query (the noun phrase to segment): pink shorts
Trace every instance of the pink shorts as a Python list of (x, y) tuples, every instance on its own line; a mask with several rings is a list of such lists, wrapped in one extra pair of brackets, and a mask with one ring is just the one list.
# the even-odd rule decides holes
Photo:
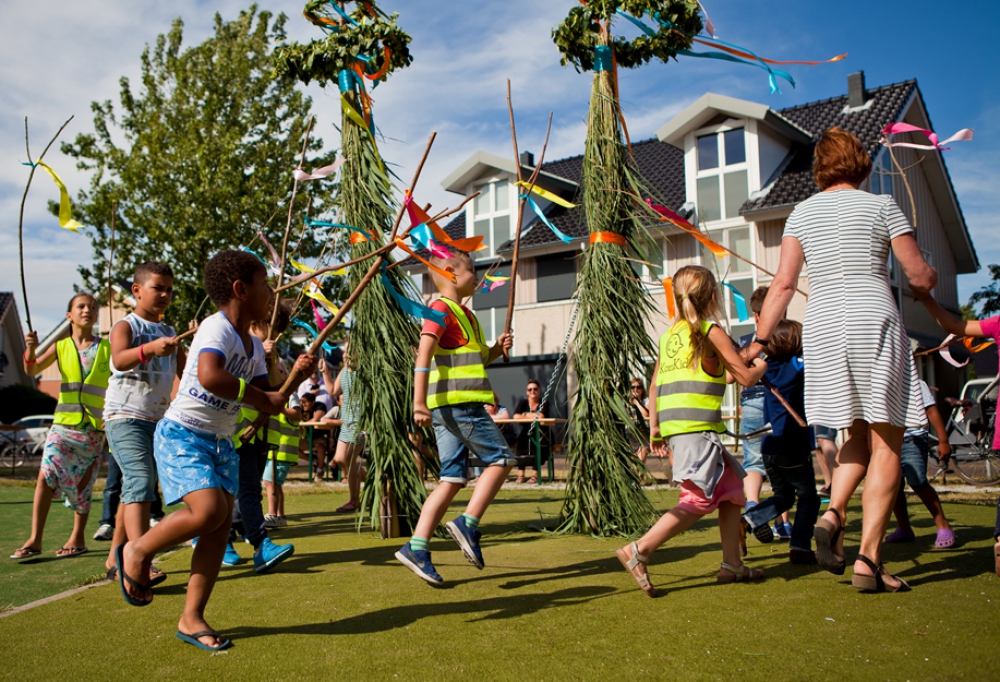
[(742, 480), (727, 465), (721, 478), (715, 488), (712, 498), (707, 498), (703, 490), (689, 481), (682, 481), (680, 499), (677, 508), (699, 515), (706, 515), (716, 511), (721, 503), (728, 502), (743, 507), (746, 502)]

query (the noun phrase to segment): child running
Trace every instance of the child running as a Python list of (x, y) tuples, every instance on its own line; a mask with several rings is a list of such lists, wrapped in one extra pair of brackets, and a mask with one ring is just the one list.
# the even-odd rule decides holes
[(485, 367), (512, 346), (512, 334), (501, 334), (493, 347), (487, 346), (476, 317), (459, 302), (475, 293), (477, 282), (474, 264), (468, 253), (454, 250), (450, 258), (432, 257), (431, 262), (451, 274), (454, 281), (434, 271), (431, 276), (442, 297), (432, 304), (433, 309), (445, 314), (444, 324), (427, 321), (423, 327), (414, 372), (414, 422), (420, 427), (434, 426), (441, 465), (439, 486), (433, 490), (424, 504), (411, 540), (394, 554), (396, 558), (420, 577), (433, 585), (439, 585), (444, 581), (432, 564), (428, 543), (455, 496), (466, 485), (470, 454), (474, 454), (487, 465), (479, 479), (464, 514), (446, 525), (446, 530), (459, 545), (466, 559), (479, 570), (484, 568), (479, 527), (483, 515), (504, 482), (515, 461), (512, 452), (484, 406), (495, 399)]
[(357, 407), (351, 400), (351, 388), (354, 378), (354, 372), (349, 363), (349, 337), (343, 341), (344, 365), (333, 382), (329, 367), (325, 366), (323, 376), (326, 389), (332, 402), (340, 395), (341, 403), (339, 417), (343, 423), (339, 430), (333, 462), (346, 474), (349, 497), (348, 501), (335, 510), (342, 513), (356, 511), (360, 499), (361, 477), (360, 457), (364, 447), (364, 434), (358, 432), (358, 420)]
[[(145, 606), (154, 598), (148, 584), (139, 581), (147, 577), (151, 561), (157, 553), (198, 536), (199, 540), (193, 552), (184, 610), (178, 623), (177, 638), (200, 648), (214, 651), (231, 647), (231, 641), (220, 636), (205, 620), (205, 610), (219, 571), (229, 535), (239, 465), (232, 439), (241, 402), (267, 414), (278, 414), (288, 398), (269, 388), (262, 343), (248, 332), (251, 322), (265, 318), (272, 295), (265, 266), (252, 254), (241, 251), (221, 251), (207, 263), (204, 275), (205, 290), (220, 311), (203, 322), (194, 338), (178, 394), (155, 429), (154, 450), (161, 484), (168, 506), (184, 501), (186, 508), (174, 512), (146, 534), (117, 548), (117, 567), (121, 594), (130, 605)], [(308, 373), (312, 368), (312, 358), (300, 356), (296, 367)]]
[[(816, 557), (811, 548), (811, 540), (821, 504), (816, 488), (812, 454), (815, 445), (811, 428), (799, 426), (777, 398), (769, 390), (764, 397), (763, 422), (771, 424), (772, 432), (761, 440), (762, 459), (772, 488), (772, 497), (760, 504), (748, 509), (743, 516), (744, 532), (751, 531), (759, 541), (769, 543), (774, 539), (769, 522), (796, 505), (796, 515), (791, 529), (789, 560), (794, 564), (816, 564)], [(799, 414), (804, 413), (804, 361), (802, 357), (802, 324), (796, 321), (781, 320), (771, 333), (767, 349), (767, 370), (765, 377)]]
[[(120, 468), (122, 476), (120, 505), (110, 551), (106, 563), (109, 579), (114, 579), (116, 548), (128, 540), (135, 540), (149, 530), (150, 508), (156, 497), (157, 482), (153, 446), (155, 427), (169, 406), (174, 379), (183, 368), (186, 356), (176, 340), (175, 329), (159, 321), (172, 299), (174, 278), (171, 268), (164, 263), (144, 262), (135, 269), (131, 291), (136, 302), (134, 311), (113, 325), (109, 336), (111, 348), (111, 372), (105, 405), (106, 433), (112, 456)], [(162, 582), (166, 575), (151, 566), (148, 584), (152, 586)]]
[(84, 532), (89, 515), (97, 462), (103, 447), (103, 412), (110, 371), (110, 345), (107, 340), (99, 340), (92, 333), (98, 310), (96, 298), (86, 293), (79, 293), (70, 300), (66, 316), (71, 325), (70, 336), (59, 341), (36, 358), (37, 332), (25, 334), (26, 351), (23, 359), (25, 372), (30, 376), (36, 376), (56, 361), (62, 379), (52, 427), (47, 436), (34, 495), (31, 536), (10, 558), (23, 561), (41, 554), (44, 529), (53, 496), (58, 492), (62, 492), (75, 513), (73, 530), (66, 544), (55, 552), (56, 558), (70, 558), (87, 552)]
[(716, 581), (725, 583), (764, 579), (763, 572), (746, 567), (740, 559), (740, 511), (745, 502), (742, 480), (746, 472), (721, 443), (718, 434), (725, 431), (721, 409), (728, 373), (744, 387), (756, 383), (767, 369), (766, 362), (756, 357), (749, 369), (738, 355), (732, 340), (716, 322), (720, 309), (717, 283), (711, 271), (699, 266), (686, 266), (677, 271), (673, 278), (674, 296), (680, 316), (661, 338), (650, 395), (656, 396), (656, 416), (650, 421), (651, 441), (658, 454), (664, 452), (666, 439), (673, 453), (673, 479), (682, 483), (679, 505), (668, 512), (639, 540), (616, 551), (617, 556), (642, 590), (652, 598), (659, 594), (650, 581), (646, 567), (651, 553), (704, 516), (718, 509), (723, 559)]

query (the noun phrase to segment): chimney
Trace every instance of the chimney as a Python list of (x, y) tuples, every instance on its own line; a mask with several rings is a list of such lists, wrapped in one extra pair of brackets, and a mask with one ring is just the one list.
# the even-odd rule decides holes
[(859, 71), (848, 76), (848, 108), (854, 108), (859, 107), (864, 105), (866, 101), (865, 76), (863, 71)]
[(519, 159), (521, 166), (534, 167), (534, 155), (529, 151), (522, 151), (519, 155)]

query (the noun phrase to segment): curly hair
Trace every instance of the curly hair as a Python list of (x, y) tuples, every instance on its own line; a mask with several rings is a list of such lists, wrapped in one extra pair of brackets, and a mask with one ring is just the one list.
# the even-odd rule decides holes
[(247, 284), (252, 284), (256, 272), (266, 272), (266, 268), (256, 255), (244, 251), (234, 250), (225, 250), (214, 255), (205, 266), (204, 275), (204, 283), (206, 291), (214, 304), (219, 308), (227, 303), (233, 296), (233, 284), (237, 281), (241, 281)]
[(872, 164), (868, 153), (855, 135), (838, 127), (833, 127), (824, 132), (817, 143), (814, 152), (813, 173), (816, 184), (824, 190), (841, 182), (846, 182), (853, 185), (859, 185), (871, 174)]
[(151, 276), (155, 275), (173, 278), (174, 274), (170, 266), (164, 263), (156, 262), (144, 262), (136, 267), (133, 277), (134, 284), (142, 284)]

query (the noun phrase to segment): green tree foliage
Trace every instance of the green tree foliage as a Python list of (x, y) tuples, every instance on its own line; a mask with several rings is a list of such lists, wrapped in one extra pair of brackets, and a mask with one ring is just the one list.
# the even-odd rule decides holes
[(969, 304), (972, 308), (979, 307), (980, 317), (989, 317), (1000, 314), (1000, 265), (991, 263), (988, 267), (991, 275), (992, 281), (990, 284), (981, 288), (970, 296)]
[[(116, 109), (109, 101), (93, 103), (94, 133), (80, 134), (72, 144), (63, 144), (63, 152), (77, 159), (77, 168), (93, 172), (89, 189), (80, 192), (75, 210), (87, 227), (94, 251), (94, 266), (80, 268), (88, 289), (106, 291), (112, 201), (116, 202), (114, 278), (129, 279), (137, 263), (149, 260), (166, 262), (174, 269), (176, 299), (167, 315), (176, 322), (192, 319), (203, 300), (202, 269), (217, 250), (251, 244), (260, 229), (279, 250), (292, 182), (290, 171), (298, 164), (302, 138), (312, 102), (298, 91), (292, 81), (276, 81), (272, 75), (272, 44), (285, 39), (285, 16), (258, 12), (255, 4), (233, 21), (225, 21), (216, 14), (214, 35), (197, 46), (182, 49), (182, 20), (175, 19), (171, 31), (143, 51), (141, 87), (137, 93), (127, 78), (121, 78), (120, 106)], [(295, 214), (319, 216), (331, 207), (320, 182), (301, 185)], [(323, 141), (315, 136), (310, 142), (307, 169), (333, 162), (333, 154), (319, 154)], [(321, 245), (305, 231), (297, 257), (317, 256)]]

